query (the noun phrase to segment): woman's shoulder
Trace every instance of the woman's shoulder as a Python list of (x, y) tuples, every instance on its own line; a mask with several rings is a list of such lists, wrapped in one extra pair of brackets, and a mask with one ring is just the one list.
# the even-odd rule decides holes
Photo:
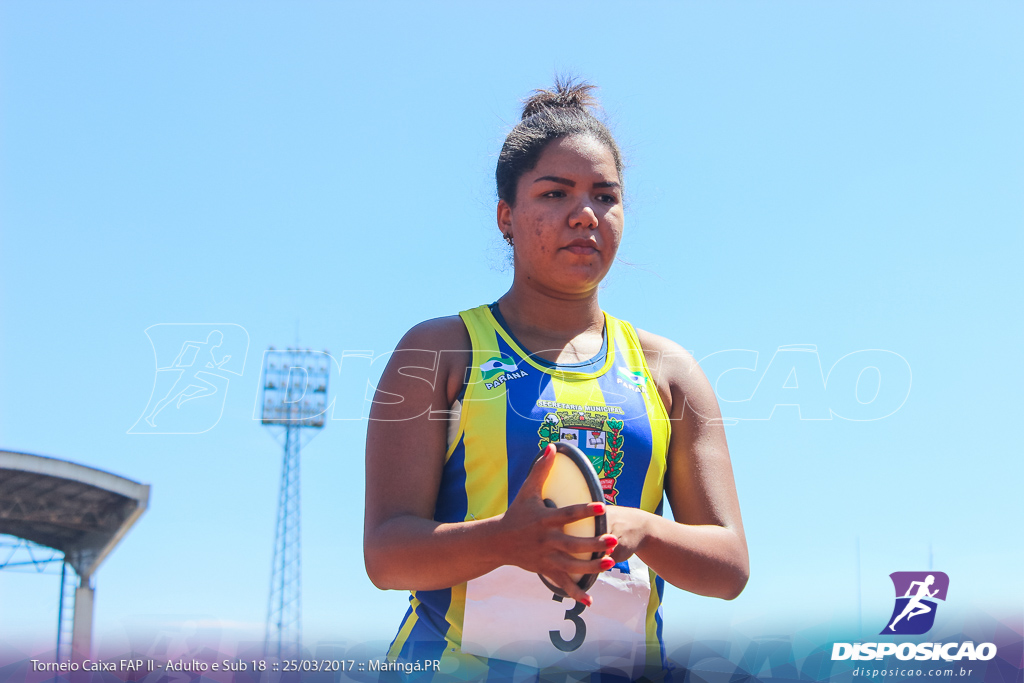
[[(465, 325), (460, 316), (454, 315), (426, 320), (412, 327), (403, 337), (396, 347), (396, 355), (404, 355), (414, 368), (397, 369), (400, 374), (414, 373), (434, 385), (434, 378), (443, 378), (443, 384), (435, 385), (438, 391), (443, 391), (449, 406), (462, 389), (465, 378), (466, 368), (471, 365), (472, 343)], [(423, 372), (432, 376), (426, 377)]]
[(426, 320), (415, 325), (407, 331), (397, 346), (398, 350), (411, 350), (418, 349), (436, 351), (471, 351), (470, 337), (463, 321), (459, 315), (452, 315)]
[(667, 338), (639, 328), (635, 328), (639, 342), (650, 365), (664, 365), (667, 360), (671, 366), (682, 366), (689, 370), (696, 362), (688, 351), (679, 344)]
[[(665, 337), (637, 328), (637, 336), (653, 378), (661, 391), (663, 397), (670, 396), (670, 402), (666, 402), (666, 407), (673, 418), (677, 417), (683, 405), (688, 404), (695, 408), (699, 406), (713, 405), (717, 413), (717, 399), (712, 388), (699, 364), (692, 354), (676, 342)], [(672, 410), (674, 405), (680, 410)]]

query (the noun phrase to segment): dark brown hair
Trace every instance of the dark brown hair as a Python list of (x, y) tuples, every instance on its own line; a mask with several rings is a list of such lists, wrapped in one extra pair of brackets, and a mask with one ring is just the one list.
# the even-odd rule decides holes
[(569, 78), (557, 77), (553, 90), (537, 90), (525, 101), (521, 120), (507, 136), (499, 155), (495, 174), (498, 198), (514, 206), (518, 180), (526, 172), (533, 169), (547, 144), (556, 139), (574, 135), (589, 135), (604, 144), (611, 152), (621, 181), (623, 167), (621, 152), (610, 131), (592, 112), (599, 109), (599, 104), (591, 92), (596, 86)]

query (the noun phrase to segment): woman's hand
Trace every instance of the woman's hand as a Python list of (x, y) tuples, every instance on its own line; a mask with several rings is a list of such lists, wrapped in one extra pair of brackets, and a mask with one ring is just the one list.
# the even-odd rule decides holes
[[(569, 575), (595, 574), (608, 569), (616, 562), (607, 555), (619, 544), (613, 533), (598, 537), (577, 537), (565, 533), (563, 527), (572, 522), (606, 513), (608, 507), (603, 503), (589, 503), (556, 508), (547, 508), (542, 497), (541, 490), (554, 462), (556, 450), (554, 445), (549, 445), (531, 471), (520, 490), (502, 517), (499, 534), (508, 539), (509, 556), (506, 563), (540, 574), (559, 587), (571, 598), (589, 606), (593, 602)], [(597, 560), (579, 559), (573, 555), (584, 554), (588, 556), (595, 552), (603, 554)]]
[(606, 507), (607, 530), (610, 535), (616, 539), (617, 543), (611, 556), (615, 563), (623, 562), (639, 551), (647, 536), (650, 532), (649, 518), (651, 514), (637, 508), (615, 506), (611, 505)]

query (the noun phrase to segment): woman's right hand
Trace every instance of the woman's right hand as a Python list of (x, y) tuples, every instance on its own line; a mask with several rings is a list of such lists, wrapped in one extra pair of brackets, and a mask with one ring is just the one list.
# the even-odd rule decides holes
[[(590, 538), (573, 536), (565, 533), (563, 527), (572, 522), (605, 514), (605, 503), (588, 503), (556, 508), (546, 507), (541, 491), (554, 462), (556, 450), (553, 444), (545, 449), (501, 520), (502, 536), (508, 539), (510, 557), (506, 563), (542, 575), (560, 588), (571, 598), (589, 606), (593, 601), (570, 576), (597, 573), (608, 569), (615, 563), (609, 556), (617, 544), (616, 538), (610, 534)], [(602, 553), (598, 559), (588, 560), (579, 559), (573, 555), (596, 553)]]

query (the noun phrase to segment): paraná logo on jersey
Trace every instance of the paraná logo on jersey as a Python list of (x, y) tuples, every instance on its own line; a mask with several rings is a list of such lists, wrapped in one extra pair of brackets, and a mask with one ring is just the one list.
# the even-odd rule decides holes
[(510, 357), (503, 355), (497, 357), (493, 357), (479, 366), (484, 380), (488, 380), (497, 375), (503, 372), (513, 372), (517, 370), (517, 366)]
[[(513, 359), (505, 355), (493, 357), (479, 366), (483, 380), (485, 381), (485, 387), (489, 390), (502, 385), (506, 381), (522, 377), (527, 376), (526, 370), (519, 370)], [(487, 381), (493, 379), (493, 381)]]
[(632, 371), (620, 366), (616, 368), (618, 372), (617, 383), (623, 385), (636, 392), (641, 393), (645, 393), (647, 388), (647, 378), (642, 371)]

